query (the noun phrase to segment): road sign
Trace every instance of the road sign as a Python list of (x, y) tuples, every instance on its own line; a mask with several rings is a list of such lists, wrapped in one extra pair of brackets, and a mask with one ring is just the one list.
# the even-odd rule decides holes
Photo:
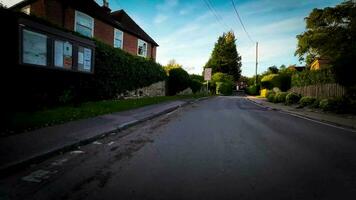
[(205, 68), (204, 71), (204, 80), (209, 81), (211, 80), (211, 76), (212, 68)]

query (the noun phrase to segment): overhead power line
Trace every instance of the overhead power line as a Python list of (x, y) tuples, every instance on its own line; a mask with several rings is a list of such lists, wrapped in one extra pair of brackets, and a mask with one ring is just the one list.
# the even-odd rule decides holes
[(251, 37), (249, 33), (247, 31), (241, 18), (237, 10), (234, 0), (231, 0), (233, 7), (235, 11), (237, 17), (244, 31), (251, 42), (254, 43), (254, 42)]
[(203, 0), (206, 5), (208, 8), (210, 12), (211, 13), (215, 16), (216, 20), (225, 28), (229, 29), (229, 26), (225, 23), (223, 19), (214, 8), (212, 2), (209, 0)]

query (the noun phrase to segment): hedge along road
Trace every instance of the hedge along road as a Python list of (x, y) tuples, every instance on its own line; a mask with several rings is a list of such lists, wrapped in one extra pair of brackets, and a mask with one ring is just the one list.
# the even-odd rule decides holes
[(351, 132), (260, 107), (241, 97), (216, 97), (187, 106), (168, 114), (82, 147), (78, 150), (61, 155), (6, 178), (0, 182), (0, 197), (12, 199), (352, 199), (356, 198), (356, 134)]

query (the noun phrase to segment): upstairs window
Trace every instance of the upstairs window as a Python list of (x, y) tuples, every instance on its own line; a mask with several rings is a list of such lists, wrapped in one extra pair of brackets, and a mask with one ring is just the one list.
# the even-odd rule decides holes
[(138, 39), (138, 48), (137, 53), (138, 55), (143, 57), (147, 57), (147, 42), (146, 42), (142, 40)]
[(121, 30), (115, 29), (114, 30), (114, 47), (117, 48), (121, 48), (122, 50), (123, 46), (123, 32)]
[(94, 25), (94, 19), (91, 17), (90, 16), (78, 11), (76, 11), (75, 14), (75, 31), (82, 34), (83, 35), (89, 37), (93, 37)]

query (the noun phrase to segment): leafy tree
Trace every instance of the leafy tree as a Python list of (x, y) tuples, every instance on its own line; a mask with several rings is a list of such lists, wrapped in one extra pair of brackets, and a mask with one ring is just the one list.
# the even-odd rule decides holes
[(337, 81), (345, 85), (352, 85), (356, 84), (356, 79), (353, 77), (355, 72), (356, 42), (356, 2), (353, 0), (348, 0), (334, 7), (327, 7), (323, 9), (319, 9), (315, 8), (306, 19), (306, 31), (303, 33), (297, 36), (298, 44), (295, 54), (299, 56), (300, 60), (305, 60), (308, 66), (316, 57), (321, 57), (329, 59), (332, 62)]
[(272, 66), (268, 68), (268, 72), (271, 74), (278, 74), (279, 70), (277, 67), (278, 66), (273, 65), (275, 66)]
[(168, 95), (174, 95), (181, 91), (182, 91), (190, 86), (191, 83), (189, 75), (183, 68), (179, 67), (180, 68), (174, 68), (170, 70), (169, 71), (169, 75), (167, 81), (168, 91)]
[(176, 62), (177, 61), (173, 59), (169, 61), (167, 65), (163, 67), (167, 74), (168, 75), (169, 75), (169, 71), (176, 68), (182, 68), (182, 65), (181, 65)]
[(231, 32), (223, 33), (223, 35), (219, 37), (217, 42), (216, 42), (210, 58), (206, 64), (204, 68), (212, 68), (212, 72), (213, 74), (219, 72), (228, 74), (233, 76), (235, 80), (239, 79), (241, 75), (241, 57), (238, 53), (236, 47), (236, 41), (234, 33), (230, 31)]

